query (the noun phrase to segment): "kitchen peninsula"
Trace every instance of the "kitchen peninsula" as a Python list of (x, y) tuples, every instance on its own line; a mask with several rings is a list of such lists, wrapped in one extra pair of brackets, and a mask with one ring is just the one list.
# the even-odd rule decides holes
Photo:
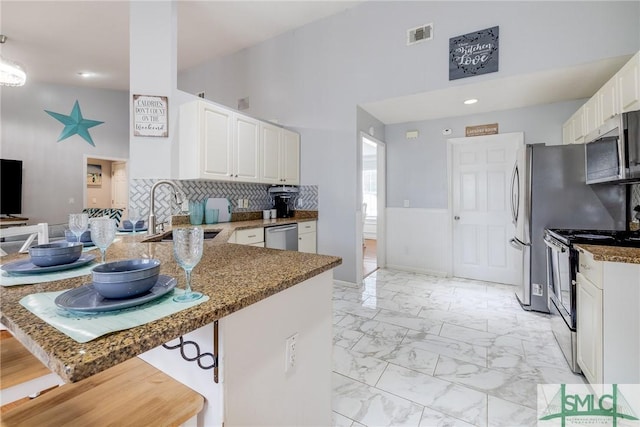
[[(75, 382), (107, 369), (130, 358), (138, 356), (202, 394), (207, 400), (198, 424), (209, 425), (259, 424), (328, 425), (331, 419), (331, 307), (332, 269), (342, 262), (338, 257), (268, 249), (227, 243), (229, 225), (224, 225), (215, 240), (205, 240), (202, 260), (193, 271), (193, 288), (209, 297), (208, 301), (145, 325), (103, 336), (82, 345), (53, 328), (20, 305), (19, 301), (26, 295), (74, 288), (90, 281), (90, 275), (45, 283), (1, 288), (1, 322), (38, 358), (66, 381)], [(121, 236), (107, 251), (108, 261), (139, 257), (160, 259), (162, 274), (178, 278), (178, 287), (184, 287), (184, 273), (174, 260), (171, 242), (144, 242), (150, 236), (140, 234)], [(196, 342), (201, 353), (214, 352), (214, 324), (217, 320), (219, 330), (218, 357), (220, 372), (218, 384), (214, 382), (212, 370), (203, 370), (197, 363), (184, 360), (179, 351), (162, 348), (163, 343), (176, 344), (179, 337)], [(295, 365), (285, 370), (285, 342), (296, 335)], [(185, 348), (186, 355), (193, 358), (193, 349)], [(5, 256), (3, 263), (13, 259)]]

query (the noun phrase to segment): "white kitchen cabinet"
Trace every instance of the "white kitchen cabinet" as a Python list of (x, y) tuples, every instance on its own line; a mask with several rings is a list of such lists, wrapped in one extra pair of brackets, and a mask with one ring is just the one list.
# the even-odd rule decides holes
[(260, 127), (260, 181), (266, 183), (277, 184), (281, 184), (281, 154), (282, 128), (261, 122)]
[(600, 116), (599, 100), (599, 96), (596, 94), (584, 104), (583, 120), (584, 136), (595, 130), (599, 127), (601, 123)]
[(232, 178), (237, 181), (250, 182), (259, 182), (259, 122), (255, 119), (240, 115), (234, 113), (234, 149)]
[(589, 383), (594, 384), (599, 384), (603, 383), (603, 318), (602, 314), (603, 308), (603, 290), (599, 288), (580, 273), (577, 273), (577, 361)]
[(618, 77), (619, 97), (619, 107), (621, 112), (640, 110), (640, 51), (634, 55), (630, 61), (626, 63), (616, 75)]
[(563, 144), (578, 143), (583, 143), (586, 135), (599, 127), (607, 120), (623, 112), (640, 110), (640, 52), (637, 52), (624, 66), (563, 124), (562, 130)]
[(208, 179), (243, 182), (299, 185), (299, 172), (300, 136), (296, 133), (241, 114), (220, 106), (202, 101), (183, 104), (180, 108), (179, 147), (180, 154), (179, 171), (179, 179)]
[(180, 153), (179, 172), (180, 179), (207, 179), (226, 180), (230, 179), (233, 168), (233, 112), (211, 104), (197, 101), (180, 106), (179, 149)]
[(307, 221), (298, 223), (298, 252), (317, 253), (317, 221)]
[(569, 119), (563, 124), (562, 131), (562, 138), (563, 144), (572, 144), (574, 140), (573, 135), (573, 123), (571, 119)]
[(257, 246), (264, 247), (264, 227), (255, 227), (257, 228), (244, 229), (236, 230), (233, 234), (229, 241), (230, 243), (234, 243), (246, 245)]
[(261, 166), (260, 181), (264, 183), (294, 185), (299, 185), (300, 143), (300, 135), (289, 130), (265, 123), (261, 123), (260, 160)]
[(281, 152), (281, 176), (283, 184), (292, 185), (298, 185), (300, 181), (300, 135), (297, 133), (286, 129), (282, 129)]
[(583, 105), (572, 117), (571, 121), (573, 141), (572, 143), (583, 143), (585, 135), (584, 128), (584, 117), (585, 109)]
[(619, 79), (615, 76), (607, 82), (596, 94), (600, 105), (600, 112), (597, 128), (606, 121), (621, 113), (620, 112), (619, 95)]
[(589, 383), (640, 383), (640, 314), (638, 307), (640, 300), (640, 264), (616, 262), (595, 261), (592, 253), (579, 248), (579, 271), (577, 277), (577, 299), (576, 303), (577, 317), (577, 360)]

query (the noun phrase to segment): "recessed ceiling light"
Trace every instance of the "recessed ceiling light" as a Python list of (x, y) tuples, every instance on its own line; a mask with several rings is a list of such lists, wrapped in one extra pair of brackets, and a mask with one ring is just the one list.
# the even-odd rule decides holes
[(478, 99), (474, 99), (476, 98), (472, 99), (468, 99), (464, 101), (465, 106), (466, 105), (469, 105), (474, 104), (478, 102)]
[(93, 75), (93, 73), (89, 72), (78, 72), (77, 74), (81, 77), (85, 78), (92, 77)]

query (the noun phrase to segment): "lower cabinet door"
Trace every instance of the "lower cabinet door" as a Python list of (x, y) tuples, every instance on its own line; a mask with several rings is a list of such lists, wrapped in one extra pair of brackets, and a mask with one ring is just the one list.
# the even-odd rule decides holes
[(298, 251), (300, 252), (313, 253), (317, 253), (316, 244), (316, 233), (314, 232), (299, 234), (298, 239)]
[(603, 383), (603, 292), (580, 273), (577, 273), (577, 323), (576, 327), (577, 331), (577, 353), (578, 363), (589, 383), (594, 384), (598, 384)]

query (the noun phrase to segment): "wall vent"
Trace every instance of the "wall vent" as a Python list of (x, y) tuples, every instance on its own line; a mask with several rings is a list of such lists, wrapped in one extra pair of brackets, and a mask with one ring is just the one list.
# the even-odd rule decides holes
[(413, 45), (433, 38), (433, 24), (431, 23), (425, 25), (407, 30), (407, 46)]

